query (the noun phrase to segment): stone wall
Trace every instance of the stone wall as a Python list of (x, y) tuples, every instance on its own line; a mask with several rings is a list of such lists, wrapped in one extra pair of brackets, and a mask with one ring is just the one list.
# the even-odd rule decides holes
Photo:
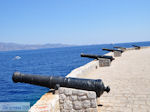
[(110, 59), (99, 58), (98, 61), (99, 59), (99, 67), (103, 67), (110, 66), (110, 62), (111, 63)]
[(122, 53), (118, 51), (114, 51), (114, 57), (119, 57), (123, 54)]
[(97, 112), (97, 106), (96, 97), (96, 93), (92, 91), (88, 91), (75, 89), (67, 88), (61, 88), (63, 87), (59, 88), (59, 98), (60, 112)]

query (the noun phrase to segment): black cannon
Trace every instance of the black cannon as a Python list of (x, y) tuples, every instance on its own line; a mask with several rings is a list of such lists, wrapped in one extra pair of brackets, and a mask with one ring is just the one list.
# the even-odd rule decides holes
[(83, 57), (92, 58), (97, 59), (101, 58), (110, 59), (111, 61), (115, 59), (111, 56), (101, 55), (96, 55), (84, 54), (82, 52), (80, 56)]
[(124, 47), (115, 46), (114, 48), (123, 49), (127, 49)]
[(110, 49), (103, 48), (102, 50), (113, 52), (116, 51), (123, 53), (125, 51), (122, 50)]
[(15, 72), (12, 77), (12, 79), (15, 83), (19, 82), (23, 83), (27, 83), (41, 86), (46, 87), (48, 88), (57, 90), (59, 87), (63, 87), (79, 89), (91, 91), (95, 91), (98, 98), (99, 97), (103, 94), (104, 91), (109, 92), (110, 90), (109, 86), (105, 87), (101, 79), (93, 80), (94, 79), (89, 79), (73, 78), (68, 77), (52, 76), (44, 76), (36, 75), (22, 74), (19, 72)]
[(137, 49), (140, 49), (142, 47), (135, 45), (131, 45)]
[(127, 49), (124, 47), (115, 46), (114, 48), (118, 48), (116, 49), (124, 51)]

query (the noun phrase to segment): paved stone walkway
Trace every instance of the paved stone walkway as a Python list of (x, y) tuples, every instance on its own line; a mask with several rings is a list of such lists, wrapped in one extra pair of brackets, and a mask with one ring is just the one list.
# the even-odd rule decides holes
[(105, 85), (109, 85), (111, 89), (110, 93), (105, 93), (98, 99), (100, 104), (104, 106), (99, 106), (99, 112), (150, 112), (150, 48), (144, 48), (146, 49), (137, 50), (133, 50), (124, 52), (122, 56), (117, 58), (112, 62), (110, 67), (104, 67), (92, 72), (88, 75), (85, 77), (90, 78), (101, 78), (105, 84)]

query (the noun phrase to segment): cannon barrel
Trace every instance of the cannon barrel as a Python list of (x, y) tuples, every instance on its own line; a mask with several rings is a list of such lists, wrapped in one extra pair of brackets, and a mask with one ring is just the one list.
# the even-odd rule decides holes
[(114, 48), (126, 49), (127, 48), (123, 47), (115, 46)]
[(142, 47), (135, 45), (131, 45), (134, 47), (140, 49)]
[(124, 47), (114, 46), (114, 48), (118, 48), (116, 49), (124, 51), (127, 49)]
[(123, 51), (122, 50), (110, 49), (103, 48), (102, 50), (109, 51), (113, 52), (116, 51), (123, 53)]
[(111, 61), (115, 59), (111, 56), (101, 55), (97, 55), (85, 54), (81, 53), (81, 55), (79, 56), (84, 57), (97, 59), (100, 58), (110, 59)]
[(16, 83), (20, 82), (23, 83), (27, 83), (41, 86), (46, 87), (52, 89), (58, 89), (59, 87), (63, 87), (79, 89), (91, 91), (95, 91), (98, 98), (99, 97), (103, 94), (104, 91), (109, 92), (110, 90), (109, 86), (105, 87), (101, 79), (93, 80), (95, 79), (89, 79), (73, 78), (69, 77), (53, 76), (45, 76), (35, 75), (23, 74), (19, 72), (15, 72), (12, 77), (12, 80)]

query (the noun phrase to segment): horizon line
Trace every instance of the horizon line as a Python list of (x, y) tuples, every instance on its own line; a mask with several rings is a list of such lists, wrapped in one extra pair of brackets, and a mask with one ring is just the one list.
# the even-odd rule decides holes
[(117, 44), (128, 43), (141, 42), (149, 42), (150, 40), (146, 40), (148, 41), (145, 40), (143, 41), (133, 41), (119, 42), (114, 42), (106, 43), (102, 43), (96, 44), (98, 43), (94, 44), (95, 43), (91, 44), (75, 44), (61, 43), (42, 43), (32, 44), (34, 43), (28, 44), (24, 43), (10, 42), (1, 42), (0, 40), (0, 43), (7, 44), (11, 44), (24, 45), (40, 45), (53, 44), (60, 44), (64, 45), (77, 46), (82, 46), (91, 45), (95, 45), (108, 44)]

